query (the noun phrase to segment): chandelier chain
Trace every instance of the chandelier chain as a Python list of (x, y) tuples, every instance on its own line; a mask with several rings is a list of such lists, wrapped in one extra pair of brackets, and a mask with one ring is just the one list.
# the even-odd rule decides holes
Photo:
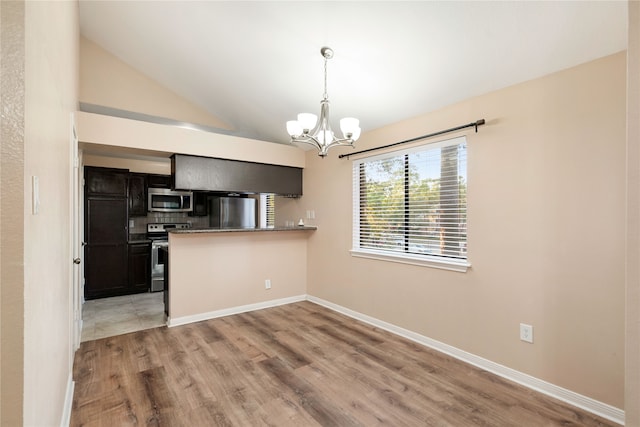
[(324, 95), (323, 93), (324, 99), (328, 99), (327, 86), (327, 66), (328, 58), (326, 57), (324, 57)]

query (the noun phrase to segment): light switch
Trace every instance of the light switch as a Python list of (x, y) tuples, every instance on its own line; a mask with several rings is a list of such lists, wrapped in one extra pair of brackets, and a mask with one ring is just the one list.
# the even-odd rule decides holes
[(39, 195), (39, 180), (38, 176), (32, 176), (32, 213), (33, 215), (37, 215), (39, 211), (40, 200)]

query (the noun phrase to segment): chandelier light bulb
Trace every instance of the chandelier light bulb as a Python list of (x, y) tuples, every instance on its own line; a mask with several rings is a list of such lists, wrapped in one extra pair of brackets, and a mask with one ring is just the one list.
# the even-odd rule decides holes
[(329, 102), (327, 92), (327, 61), (333, 57), (333, 50), (328, 47), (323, 47), (320, 52), (324, 59), (324, 88), (323, 97), (321, 101), (321, 112), (320, 117), (309, 113), (299, 113), (296, 120), (286, 122), (287, 133), (291, 136), (291, 143), (305, 143), (313, 146), (318, 150), (318, 154), (322, 157), (326, 156), (329, 149), (334, 146), (343, 146), (345, 145), (353, 147), (355, 142), (360, 136), (361, 130), (358, 119), (350, 117), (345, 118), (340, 121), (340, 128), (344, 138), (337, 138), (330, 126), (329, 121)]
[(359, 119), (348, 117), (350, 118), (344, 118), (340, 120), (340, 128), (345, 138), (350, 138), (356, 131), (359, 127)]
[(351, 138), (354, 142), (358, 140), (360, 136), (361, 132), (361, 128), (359, 127), (357, 128), (356, 128), (351, 136)]
[(309, 113), (301, 113), (299, 114), (298, 115), (298, 121), (301, 126), (303, 130), (303, 133), (307, 134), (310, 130), (314, 128), (317, 122), (317, 116), (313, 114)]
[(286, 125), (288, 134), (293, 137), (296, 137), (302, 135), (303, 131), (303, 129), (299, 122), (300, 121), (293, 120), (291, 121), (287, 121)]

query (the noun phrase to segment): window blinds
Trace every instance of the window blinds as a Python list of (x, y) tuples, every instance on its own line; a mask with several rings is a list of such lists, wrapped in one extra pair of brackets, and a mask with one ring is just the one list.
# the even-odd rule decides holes
[(270, 193), (266, 195), (266, 227), (273, 228), (275, 224), (275, 199), (274, 194)]
[(260, 216), (259, 214), (261, 228), (273, 228), (275, 224), (275, 199), (274, 194), (270, 193), (264, 193), (259, 195), (260, 201)]
[(464, 137), (357, 160), (353, 162), (354, 204), (354, 249), (378, 251), (389, 253), (466, 259), (466, 244), (467, 240), (466, 225), (466, 141)]

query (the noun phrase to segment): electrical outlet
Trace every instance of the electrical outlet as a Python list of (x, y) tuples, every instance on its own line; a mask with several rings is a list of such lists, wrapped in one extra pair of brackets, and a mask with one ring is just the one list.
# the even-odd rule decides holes
[(520, 340), (525, 342), (532, 343), (533, 343), (533, 326), (521, 323), (520, 324)]
[(271, 289), (271, 281), (270, 279), (266, 279), (265, 282), (265, 289)]

